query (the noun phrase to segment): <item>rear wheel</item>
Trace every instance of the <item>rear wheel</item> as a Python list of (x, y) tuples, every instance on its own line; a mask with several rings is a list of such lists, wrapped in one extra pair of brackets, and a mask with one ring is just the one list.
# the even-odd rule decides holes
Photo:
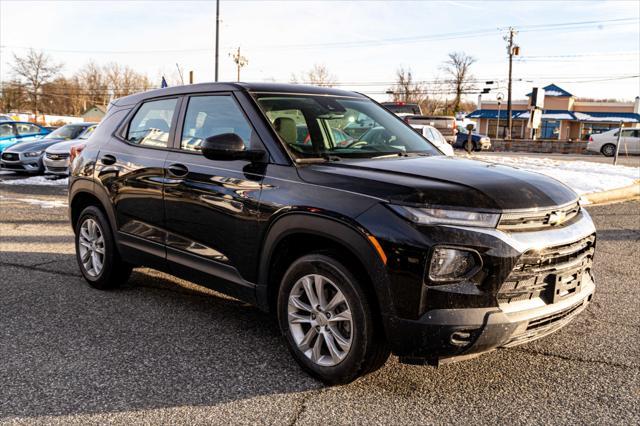
[(322, 254), (311, 254), (300, 258), (293, 263), (284, 275), (278, 297), (278, 314), (280, 326), (294, 358), (308, 373), (328, 384), (341, 384), (350, 382), (363, 375), (380, 368), (389, 356), (389, 351), (379, 329), (375, 323), (371, 305), (365, 292), (355, 277), (339, 262), (332, 257)]
[(76, 256), (81, 272), (88, 283), (92, 286), (99, 289), (111, 289), (119, 286), (127, 281), (132, 269), (131, 265), (127, 264), (120, 258), (109, 223), (103, 212), (95, 206), (89, 206), (82, 211), (75, 229)]
[(602, 146), (601, 151), (602, 154), (607, 157), (611, 157), (615, 155), (616, 146), (613, 144), (609, 143)]

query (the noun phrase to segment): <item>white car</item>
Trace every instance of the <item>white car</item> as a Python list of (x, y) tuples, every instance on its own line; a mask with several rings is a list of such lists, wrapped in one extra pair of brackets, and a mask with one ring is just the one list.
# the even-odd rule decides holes
[[(593, 152), (598, 152), (608, 157), (614, 156), (617, 142), (619, 129), (613, 129), (606, 132), (590, 136), (586, 150)], [(640, 128), (623, 128), (620, 143), (619, 153), (640, 154)]]
[(70, 157), (70, 152), (72, 148), (85, 144), (97, 126), (98, 125), (94, 125), (89, 127), (76, 139), (60, 142), (53, 145), (46, 149), (43, 158), (43, 164), (45, 168), (45, 174), (64, 176), (69, 175)]
[(414, 129), (419, 130), (422, 135), (428, 140), (434, 144), (441, 152), (448, 156), (454, 156), (454, 151), (452, 146), (447, 141), (443, 135), (434, 127), (429, 125), (417, 124), (410, 124)]

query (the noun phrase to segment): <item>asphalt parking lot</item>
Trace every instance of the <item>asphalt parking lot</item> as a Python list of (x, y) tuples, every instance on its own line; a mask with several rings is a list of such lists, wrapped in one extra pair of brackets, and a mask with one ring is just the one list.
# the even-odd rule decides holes
[(558, 333), (533, 343), (488, 354), (473, 360), (437, 368), (400, 365), (393, 356), (382, 370), (350, 385), (328, 388), (305, 375), (291, 359), (274, 321), (257, 309), (149, 269), (137, 269), (127, 287), (109, 293), (90, 289), (79, 275), (73, 253), (72, 232), (67, 222), (65, 188), (0, 185), (0, 423), (81, 424), (113, 423), (350, 424), (543, 424), (639, 424), (640, 416), (640, 202), (631, 202), (589, 208), (599, 230), (595, 269), (598, 287), (594, 301), (586, 311)]

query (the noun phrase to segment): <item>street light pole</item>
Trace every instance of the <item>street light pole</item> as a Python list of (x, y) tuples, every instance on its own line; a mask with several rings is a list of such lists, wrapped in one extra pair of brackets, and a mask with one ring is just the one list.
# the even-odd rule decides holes
[(509, 27), (508, 31), (510, 32), (505, 36), (505, 40), (508, 42), (508, 46), (507, 46), (509, 58), (508, 77), (508, 88), (507, 111), (507, 127), (506, 132), (505, 139), (509, 140), (511, 139), (512, 119), (512, 62), (514, 54), (517, 55), (519, 54), (519, 47), (514, 45), (514, 37), (517, 32), (514, 27)]
[(218, 82), (219, 54), (219, 18), (220, 4), (220, 0), (216, 0), (216, 17), (215, 40), (215, 82)]

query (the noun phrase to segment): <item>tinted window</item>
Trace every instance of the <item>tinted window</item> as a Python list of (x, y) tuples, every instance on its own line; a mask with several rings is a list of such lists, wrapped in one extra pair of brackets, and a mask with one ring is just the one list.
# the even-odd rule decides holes
[(68, 140), (75, 139), (86, 129), (87, 125), (66, 125), (57, 129), (45, 136), (45, 139), (61, 139)]
[(181, 149), (195, 151), (200, 150), (201, 143), (208, 137), (226, 133), (234, 133), (240, 136), (247, 147), (249, 147), (253, 130), (234, 99), (230, 95), (206, 96), (190, 97), (184, 123), (181, 142)]
[(10, 124), (1, 124), (0, 127), (0, 137), (10, 137), (14, 136), (13, 126)]
[(27, 135), (36, 134), (40, 133), (41, 130), (39, 126), (33, 124), (27, 123), (16, 123), (16, 128), (19, 135)]
[(163, 100), (151, 101), (144, 103), (136, 113), (130, 123), (126, 138), (129, 142), (147, 146), (166, 147), (168, 143), (170, 128), (177, 101), (177, 99), (165, 99)]

